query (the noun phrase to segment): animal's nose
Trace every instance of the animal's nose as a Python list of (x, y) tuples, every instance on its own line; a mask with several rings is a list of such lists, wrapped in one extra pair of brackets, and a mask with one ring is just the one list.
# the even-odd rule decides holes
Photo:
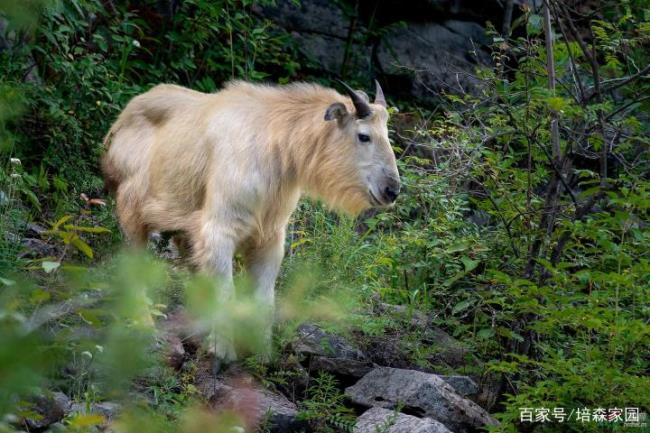
[(400, 192), (400, 185), (399, 181), (391, 178), (388, 181), (383, 193), (384, 198), (387, 202), (391, 203), (395, 201)]

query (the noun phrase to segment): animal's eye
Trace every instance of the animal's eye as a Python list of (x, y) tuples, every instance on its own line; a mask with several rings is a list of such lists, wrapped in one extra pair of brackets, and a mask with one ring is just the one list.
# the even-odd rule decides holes
[(370, 137), (368, 135), (364, 134), (358, 134), (358, 140), (365, 143), (370, 142)]

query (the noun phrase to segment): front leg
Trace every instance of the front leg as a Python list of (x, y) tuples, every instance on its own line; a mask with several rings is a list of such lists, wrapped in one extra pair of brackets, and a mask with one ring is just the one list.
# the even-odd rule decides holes
[(228, 317), (227, 312), (234, 295), (233, 268), (233, 258), (235, 251), (235, 240), (228, 230), (213, 221), (203, 224), (200, 237), (195, 244), (194, 260), (201, 270), (206, 273), (214, 276), (217, 280), (216, 288), (219, 305), (215, 317), (210, 318), (210, 333), (208, 339), (208, 352), (215, 357), (215, 363), (217, 370), (222, 362), (228, 363), (236, 360), (236, 354), (233, 343), (232, 317)]
[(275, 303), (275, 284), (284, 254), (284, 245), (285, 231), (280, 229), (277, 233), (252, 247), (245, 254), (246, 267), (255, 287), (255, 300), (262, 308), (261, 313), (264, 319), (263, 340), (263, 350), (262, 357), (268, 361), (271, 353), (272, 329), (274, 319)]

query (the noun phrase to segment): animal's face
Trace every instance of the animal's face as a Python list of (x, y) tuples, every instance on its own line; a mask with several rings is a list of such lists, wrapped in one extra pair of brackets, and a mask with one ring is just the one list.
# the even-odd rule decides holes
[(363, 93), (354, 93), (359, 99), (352, 98), (357, 112), (350, 113), (342, 103), (331, 104), (325, 116), (325, 120), (336, 120), (342, 143), (339, 143), (339, 162), (345, 166), (348, 199), (341, 205), (353, 213), (364, 208), (373, 207), (385, 207), (393, 205), (400, 191), (400, 180), (395, 157), (389, 140), (387, 123), (389, 117), (381, 91), (378, 86), (378, 98), (371, 105)]

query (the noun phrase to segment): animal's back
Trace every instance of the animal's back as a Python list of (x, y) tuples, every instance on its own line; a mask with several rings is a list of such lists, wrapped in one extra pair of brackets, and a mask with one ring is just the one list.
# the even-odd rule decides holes
[(148, 164), (151, 150), (157, 140), (159, 130), (181, 113), (186, 112), (196, 106), (206, 95), (179, 86), (162, 84), (155, 87), (147, 92), (133, 98), (121, 113), (104, 139), (105, 155), (102, 161), (102, 166), (107, 183), (114, 189), (127, 178), (145, 169)]

